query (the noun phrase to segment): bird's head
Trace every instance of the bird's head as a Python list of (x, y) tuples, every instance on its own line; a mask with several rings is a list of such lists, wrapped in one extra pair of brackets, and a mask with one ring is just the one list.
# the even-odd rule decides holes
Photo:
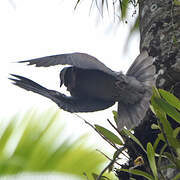
[(74, 67), (66, 67), (62, 69), (60, 73), (60, 87), (64, 84), (67, 88), (69, 83), (70, 85), (71, 83), (72, 76), (74, 76), (74, 75), (73, 71), (74, 73)]
[(67, 76), (67, 72), (69, 68), (70, 67), (66, 67), (62, 69), (60, 73), (60, 87), (64, 84), (66, 87), (67, 85), (68, 82), (66, 81), (68, 81)]

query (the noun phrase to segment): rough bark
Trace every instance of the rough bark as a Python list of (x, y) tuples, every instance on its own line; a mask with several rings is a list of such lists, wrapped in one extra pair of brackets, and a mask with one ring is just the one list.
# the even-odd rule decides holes
[[(171, 92), (180, 99), (180, 5), (175, 5), (173, 0), (139, 0), (139, 13), (140, 35), (141, 39), (140, 44), (140, 50), (147, 49), (150, 55), (156, 57), (154, 63), (156, 67), (157, 74), (156, 87), (164, 89)], [(135, 129), (134, 134), (141, 142), (144, 146), (146, 148), (148, 142), (151, 142), (153, 144), (157, 136), (158, 130), (151, 130), (151, 124), (156, 122), (156, 117), (149, 110), (141, 125)], [(138, 169), (148, 172), (150, 172), (146, 155), (137, 144), (132, 141), (128, 141), (126, 145), (128, 149), (128, 153), (131, 157), (127, 165), (124, 165), (123, 168), (130, 168), (134, 166), (133, 162), (138, 156), (142, 156), (144, 160), (145, 164)], [(177, 170), (168, 169), (166, 172), (162, 172), (166, 179), (171, 179), (177, 174)], [(131, 175), (120, 172), (118, 175), (120, 179), (129, 179)], [(173, 128), (177, 127), (177, 123), (170, 119), (169, 120)], [(146, 178), (138, 176), (131, 176), (138, 180), (142, 180)], [(160, 143), (158, 150), (160, 150), (162, 146)], [(162, 163), (170, 163), (165, 161)]]
[(158, 76), (156, 85), (158, 88), (162, 88), (170, 91), (173, 87), (174, 92), (176, 96), (180, 97), (180, 86), (178, 85), (180, 81), (180, 6), (174, 4), (173, 0), (141, 0), (139, 6), (140, 28), (140, 37), (141, 35), (140, 48), (141, 50), (147, 47), (149, 54), (156, 57), (155, 63), (156, 67)]
[[(139, 6), (140, 30), (140, 35), (141, 39), (140, 44), (140, 50), (144, 49), (148, 49), (149, 54), (156, 57), (155, 62), (156, 69), (157, 73), (156, 87), (164, 89), (173, 92), (180, 99), (180, 5), (175, 5), (173, 0), (141, 0)], [(172, 172), (172, 170), (170, 174), (170, 169), (164, 174), (166, 178), (172, 179), (172, 178), (176, 172)], [(148, 113), (145, 119), (150, 122), (152, 121), (153, 117), (152, 113)], [(176, 127), (177, 125), (174, 121), (169, 119), (172, 125), (172, 126)], [(144, 132), (140, 135), (143, 136)], [(151, 133), (150, 136), (154, 136)]]

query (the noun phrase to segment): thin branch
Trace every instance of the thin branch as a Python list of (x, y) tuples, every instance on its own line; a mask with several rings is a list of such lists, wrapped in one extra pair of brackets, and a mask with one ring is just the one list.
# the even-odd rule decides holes
[(105, 167), (97, 178), (96, 180), (100, 180), (103, 175), (107, 169), (108, 170), (116, 161), (116, 158), (120, 155), (121, 151), (122, 150), (117, 150), (117, 152), (114, 157), (113, 160), (111, 160), (109, 164)]
[(96, 128), (82, 117), (77, 114), (73, 114), (75, 115), (79, 118), (81, 119), (92, 128), (106, 141), (107, 142), (117, 150), (118, 150), (118, 146), (117, 148), (116, 145), (111, 142), (100, 133), (99, 132)]
[(114, 128), (119, 135), (121, 135), (120, 132), (109, 119), (107, 119), (108, 123)]
[(101, 151), (97, 149), (95, 150), (100, 153), (108, 159), (108, 160), (112, 161), (113, 160), (106, 155), (106, 154)]
[(74, 8), (75, 11), (80, 2), (80, 0), (77, 0), (76, 4)]
[[(121, 147), (120, 149), (116, 147), (116, 145), (112, 143), (101, 134), (96, 128), (82, 117), (77, 114), (73, 114), (75, 115), (79, 118), (81, 119), (92, 128), (107, 142), (117, 150), (115, 154), (114, 153), (114, 157), (115, 158), (111, 159), (103, 153), (102, 152), (98, 150), (101, 153), (108, 159), (110, 160), (109, 164), (105, 167), (97, 178), (96, 180), (100, 180), (103, 175), (105, 172), (107, 170), (116, 163), (117, 165), (121, 166), (120, 164), (116, 162), (116, 161), (118, 157), (121, 153), (126, 157), (126, 156), (127, 155), (123, 154), (122, 150), (123, 151)], [(111, 123), (109, 119), (107, 119), (111, 126), (119, 133), (120, 133), (116, 127)]]
[[(97, 149), (95, 150), (97, 151), (107, 158), (107, 159), (111, 161), (113, 160), (106, 155), (106, 154), (101, 151)], [(117, 162), (114, 162), (118, 165), (120, 166), (122, 165)]]
[(95, 0), (96, 6), (102, 18), (103, 18), (103, 6), (102, 9), (102, 13), (98, 5), (98, 0)]
[(89, 10), (89, 16), (91, 12), (92, 11), (92, 7), (94, 3), (94, 0), (92, 0), (91, 3)]
[[(112, 126), (119, 135), (122, 136), (120, 132), (109, 119), (107, 119), (108, 123)], [(128, 159), (130, 158), (128, 157), (127, 156), (127, 155), (122, 152), (123, 155)]]

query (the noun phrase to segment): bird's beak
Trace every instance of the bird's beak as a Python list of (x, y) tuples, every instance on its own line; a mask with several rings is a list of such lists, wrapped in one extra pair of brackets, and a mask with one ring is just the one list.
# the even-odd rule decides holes
[(64, 83), (64, 77), (66, 69), (64, 67), (63, 69), (60, 73), (60, 89), (61, 87)]
[(63, 81), (61, 79), (60, 86), (60, 88), (63, 84)]

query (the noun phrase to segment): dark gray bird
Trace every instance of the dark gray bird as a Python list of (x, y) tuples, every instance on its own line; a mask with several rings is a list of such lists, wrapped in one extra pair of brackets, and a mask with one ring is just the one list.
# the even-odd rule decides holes
[(98, 60), (96, 58), (84, 53), (79, 53), (63, 54), (45, 57), (25, 61), (21, 61), (18, 63), (28, 63), (28, 65), (35, 65), (38, 67), (47, 67), (61, 64), (62, 65), (71, 65), (71, 67), (65, 67), (60, 73), (60, 87), (64, 84), (72, 96), (67, 96), (59, 92), (52, 90), (50, 90), (42, 86), (31, 80), (21, 76), (12, 74), (14, 78), (10, 78), (14, 84), (26, 90), (34, 92), (46, 97), (53, 101), (61, 108), (69, 112), (90, 112), (102, 110), (110, 107), (118, 101), (118, 117), (117, 126), (120, 131), (125, 126), (130, 129), (138, 125), (144, 117), (149, 106), (149, 101), (152, 95), (152, 87), (155, 83), (155, 68), (153, 64), (153, 58), (148, 55), (147, 51), (143, 51), (135, 60), (125, 75), (120, 72), (116, 72), (111, 70)]

